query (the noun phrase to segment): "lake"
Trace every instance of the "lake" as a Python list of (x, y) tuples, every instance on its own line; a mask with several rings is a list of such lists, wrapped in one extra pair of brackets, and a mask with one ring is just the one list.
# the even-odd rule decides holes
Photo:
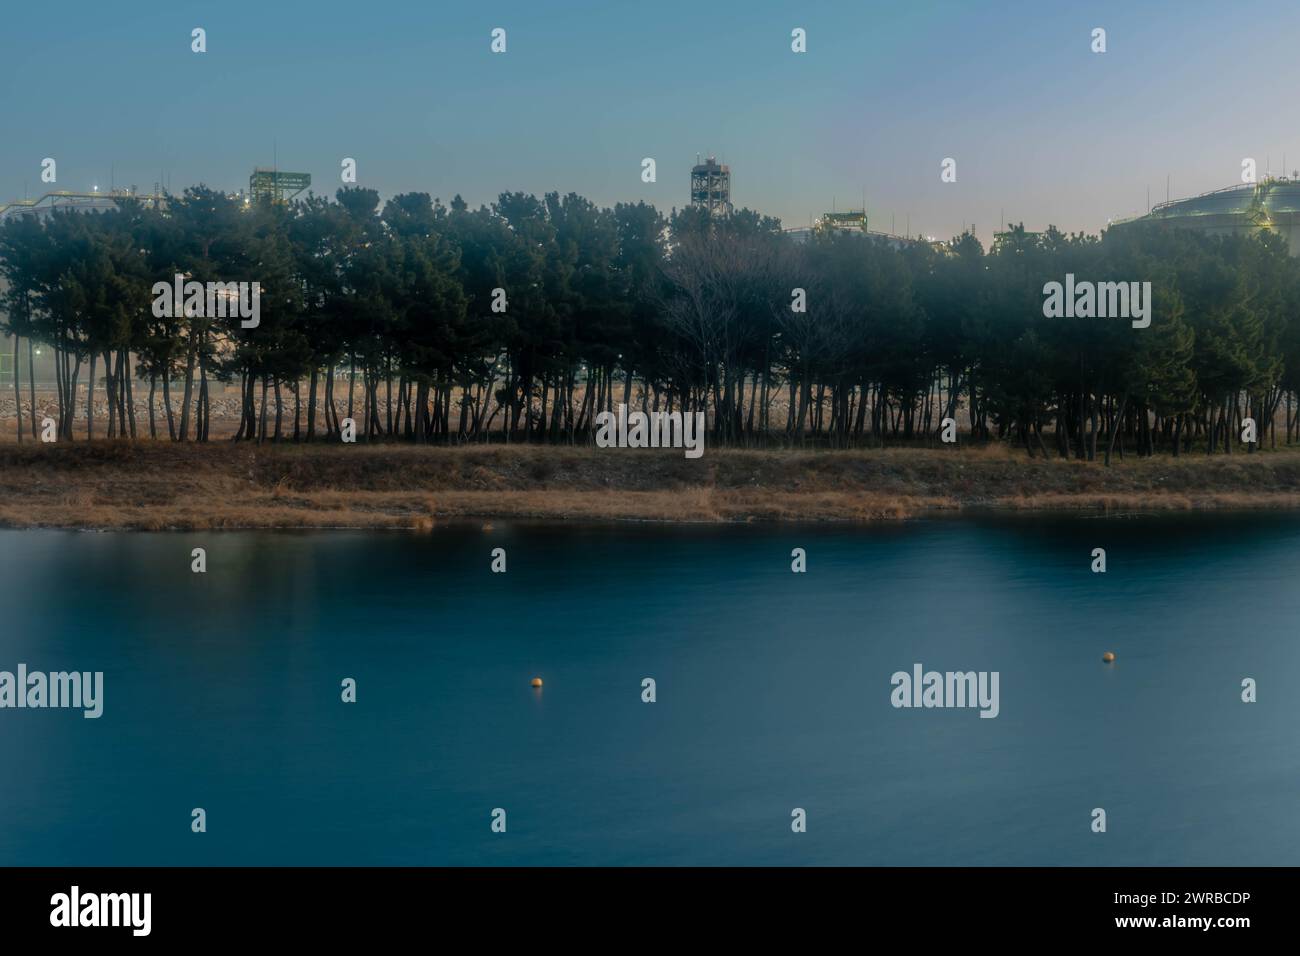
[[(103, 715), (89, 720), (76, 710), (0, 708), (0, 865), (442, 864), (1293, 865), (1300, 861), (1300, 641), (1296, 641), (1300, 518), (1282, 513), (1143, 517), (970, 517), (867, 527), (461, 524), (415, 533), (103, 533), (0, 531), (0, 670), (103, 671)], [(984, 720), (974, 708), (894, 708), (890, 675), (924, 669), (999, 673), (998, 716)], [(807, 573), (791, 573), (791, 549), (806, 549)], [(492, 548), (506, 549), (507, 573), (491, 573)], [(206, 549), (207, 573), (191, 573), (193, 547)], [(1258, 703), (1242, 702), (1242, 679), (1258, 681)], [(205, 809), (207, 833), (191, 832), (191, 809)], [(1090, 571), (1095, 547), (1106, 549), (1107, 573)], [(341, 701), (343, 679), (356, 680), (356, 703)], [(1092, 832), (1094, 807), (1106, 810), (1106, 833)], [(806, 811), (806, 833), (791, 832), (794, 808)], [(506, 810), (506, 833), (492, 832), (493, 809)], [(641, 700), (645, 677), (655, 679), (655, 702)]]

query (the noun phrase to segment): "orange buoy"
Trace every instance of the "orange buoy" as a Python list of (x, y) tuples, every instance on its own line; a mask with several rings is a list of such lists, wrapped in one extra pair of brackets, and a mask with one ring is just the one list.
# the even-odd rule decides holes
[(1111, 663), (1115, 661), (1116, 655), (1112, 652), (1108, 651), (1103, 654), (1103, 661), (1107, 663)]
[(539, 677), (534, 677), (531, 682), (531, 686), (535, 688), (541, 688), (543, 685), (543, 680)]

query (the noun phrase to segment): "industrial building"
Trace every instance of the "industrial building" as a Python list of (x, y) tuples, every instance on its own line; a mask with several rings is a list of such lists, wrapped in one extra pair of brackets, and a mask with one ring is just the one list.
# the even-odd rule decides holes
[(90, 192), (62, 190), (49, 191), (36, 198), (19, 200), (7, 203), (0, 203), (0, 221), (13, 216), (24, 215), (48, 216), (57, 209), (65, 209), (73, 211), (103, 211), (117, 208), (119, 201), (136, 201), (149, 206), (163, 201), (164, 197), (160, 188), (156, 186), (153, 193), (140, 193), (133, 187), (102, 191), (95, 189)]
[[(86, 191), (52, 190), (37, 197), (0, 204), (0, 222), (16, 216), (48, 217), (58, 210), (82, 212), (96, 212), (116, 209), (121, 201), (134, 201), (149, 205), (161, 204), (166, 197), (156, 184), (152, 193), (140, 193), (136, 187)], [(25, 383), (34, 369), (37, 388), (51, 386), (56, 380), (53, 349), (23, 341), (15, 357), (13, 337), (0, 333), (0, 388), (10, 395), (16, 370)], [(5, 290), (5, 280), (0, 276), (0, 296)]]
[(1286, 239), (1291, 256), (1300, 255), (1300, 179), (1270, 177), (1258, 183), (1237, 185), (1202, 194), (1195, 197), (1167, 202), (1155, 206), (1148, 215), (1114, 223), (1111, 228), (1129, 228), (1135, 226), (1167, 228), (1191, 228), (1213, 235), (1249, 235), (1265, 232), (1277, 233)]
[(784, 229), (783, 233), (795, 243), (804, 244), (819, 235), (847, 233), (865, 236), (898, 249), (917, 244), (926, 244), (941, 252), (947, 252), (947, 244), (929, 237), (923, 238), (902, 236), (870, 230), (866, 209), (828, 212), (815, 219), (810, 227), (795, 227)]
[(994, 233), (992, 252), (998, 254), (1018, 251), (1022, 244), (1031, 247), (1036, 244), (1042, 235), (1041, 232), (1018, 230), (1003, 230)]
[(312, 182), (310, 173), (292, 172), (257, 167), (250, 177), (249, 195), (254, 202), (266, 202), (282, 204), (290, 201), (310, 186)]
[(814, 229), (819, 231), (836, 232), (844, 231), (868, 233), (868, 219), (865, 209), (842, 212), (832, 212), (824, 213), (814, 224)]
[[(141, 193), (135, 188), (82, 191), (52, 190), (38, 197), (0, 204), (0, 222), (14, 216), (50, 216), (54, 211), (99, 212), (117, 208), (122, 201), (135, 201), (151, 207), (166, 204), (167, 196), (160, 184), (155, 185), (152, 193)], [(37, 387), (49, 387), (56, 379), (53, 350), (30, 343), (22, 343), (15, 357), (13, 337), (0, 333), (0, 386), (8, 395), (13, 383), (16, 370), (21, 381), (26, 382), (33, 369)], [(250, 176), (248, 196), (253, 202), (287, 203), (311, 185), (311, 174), (258, 167)], [(0, 277), (0, 294), (4, 293), (4, 280)], [(209, 388), (221, 387), (215, 384)]]

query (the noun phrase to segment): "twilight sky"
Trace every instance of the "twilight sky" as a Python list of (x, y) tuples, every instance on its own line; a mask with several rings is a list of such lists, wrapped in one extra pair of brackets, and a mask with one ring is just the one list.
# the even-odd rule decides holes
[[(458, 191), (474, 206), (507, 189), (577, 191), (602, 204), (647, 199), (666, 211), (687, 201), (689, 169), (698, 153), (713, 153), (733, 168), (733, 200), (800, 226), (822, 211), (860, 205), (864, 191), (873, 229), (948, 237), (972, 222), (986, 243), (1002, 219), (1097, 232), (1109, 218), (1133, 215), (1164, 199), (1168, 174), (1175, 198), (1237, 183), (1243, 157), (1256, 157), (1260, 173), (1300, 167), (1294, 91), (1300, 79), (1300, 4), (1290, 0), (1136, 0), (1084, 2), (1065, 0), (708, 0), (529, 0), (525, 2), (364, 1), (70, 2), (7, 5), (0, 40), (0, 203), (46, 190), (135, 185), (146, 190), (163, 174), (174, 190), (199, 182), (231, 190), (242, 188), (255, 164), (311, 172), (318, 192), (334, 193), (343, 156), (358, 160), (359, 182), (387, 195), (418, 188), (447, 200)], [(49, 155), (59, 162), (56, 188), (40, 184), (40, 162)], [(488, 50), (493, 27), (508, 31), (505, 55)], [(206, 28), (208, 53), (190, 52), (192, 28)], [(1108, 53), (1090, 52), (1092, 28), (1106, 28)], [(808, 53), (791, 53), (790, 32), (807, 29)], [(641, 183), (640, 161), (656, 158), (658, 182)], [(940, 182), (940, 162), (957, 159), (957, 183)]]

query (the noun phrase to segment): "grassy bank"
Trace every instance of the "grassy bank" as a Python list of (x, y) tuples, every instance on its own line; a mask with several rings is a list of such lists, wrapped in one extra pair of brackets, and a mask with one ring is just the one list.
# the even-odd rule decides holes
[(507, 517), (548, 519), (716, 521), (773, 520), (879, 520), (972, 509), (1134, 511), (1300, 507), (1300, 450), (1118, 461), (1108, 469), (1098, 463), (1029, 459), (1020, 451), (1001, 448), (915, 449), (828, 452), (712, 450), (693, 462), (674, 452), (487, 446), (449, 448), (367, 445), (257, 446), (226, 443), (207, 445), (106, 441), (93, 443), (0, 445), (0, 524), (13, 527), (168, 529), (243, 528), (429, 528), (438, 519)]

